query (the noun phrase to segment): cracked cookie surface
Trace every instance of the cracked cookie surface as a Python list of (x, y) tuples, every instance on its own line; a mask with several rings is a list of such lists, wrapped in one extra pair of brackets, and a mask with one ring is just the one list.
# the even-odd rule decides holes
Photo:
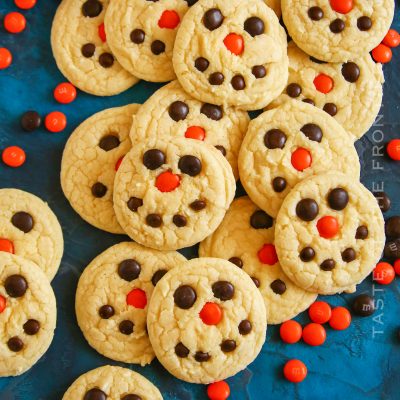
[(149, 306), (147, 323), (150, 339), (158, 359), (171, 374), (188, 382), (206, 384), (227, 378), (242, 370), (256, 358), (265, 340), (266, 326), (266, 312), (262, 296), (248, 275), (228, 261), (214, 258), (200, 258), (191, 260), (168, 272), (155, 288)]

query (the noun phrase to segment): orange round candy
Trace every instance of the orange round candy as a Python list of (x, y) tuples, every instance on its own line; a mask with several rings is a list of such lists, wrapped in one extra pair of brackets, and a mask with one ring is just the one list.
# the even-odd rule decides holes
[(386, 150), (390, 158), (396, 161), (400, 161), (400, 139), (392, 139), (387, 145)]
[(204, 141), (206, 134), (205, 130), (201, 127), (197, 126), (191, 126), (186, 130), (185, 137), (188, 138)]
[(337, 235), (339, 231), (339, 224), (336, 218), (332, 216), (325, 216), (318, 220), (317, 224), (317, 228), (320, 236), (327, 239), (330, 239)]
[(25, 10), (33, 8), (36, 4), (37, 0), (14, 0), (15, 3), (17, 7), (18, 7)]
[(314, 80), (313, 82), (316, 89), (317, 90), (322, 93), (326, 94), (330, 92), (333, 88), (333, 79), (326, 75), (321, 73), (322, 74), (317, 75)]
[(284, 322), (280, 327), (280, 336), (282, 340), (286, 343), (291, 344), (296, 343), (301, 339), (302, 335), (302, 326), (297, 321), (293, 320), (291, 320)]
[(12, 62), (12, 55), (10, 51), (6, 48), (0, 48), (0, 70), (8, 68), (11, 64)]
[(106, 36), (105, 27), (104, 23), (103, 23), (99, 25), (98, 30), (98, 34), (103, 43), (105, 43), (107, 40)]
[(228, 384), (224, 381), (220, 381), (212, 383), (208, 386), (207, 391), (208, 398), (211, 400), (227, 400), (230, 394), (230, 388)]
[(222, 311), (221, 307), (217, 304), (212, 302), (207, 302), (203, 307), (199, 314), (199, 315), (203, 322), (207, 325), (216, 325), (221, 321), (222, 317)]
[(11, 33), (19, 33), (21, 32), (25, 29), (26, 25), (26, 21), (25, 16), (18, 12), (11, 12), (6, 15), (4, 19), (4, 26), (7, 31)]
[(311, 154), (307, 149), (303, 148), (297, 148), (292, 154), (291, 159), (291, 163), (294, 168), (299, 171), (302, 171), (310, 167), (312, 163), (312, 158)]
[(285, 364), (283, 372), (286, 379), (290, 381), (290, 382), (297, 383), (301, 382), (306, 378), (307, 374), (307, 368), (303, 362), (299, 360), (295, 359), (289, 361)]
[(159, 191), (164, 192), (170, 192), (176, 189), (176, 188), (180, 186), (180, 178), (178, 175), (174, 174), (170, 171), (166, 171), (157, 176), (155, 184)]
[(392, 29), (390, 29), (384, 38), (382, 42), (385, 45), (391, 48), (393, 48), (399, 46), (400, 42), (400, 35), (396, 30)]
[(258, 251), (258, 257), (260, 262), (264, 264), (271, 265), (273, 265), (277, 263), (278, 259), (275, 247), (273, 244), (264, 244), (262, 248)]
[(330, 4), (332, 9), (337, 12), (342, 14), (346, 14), (352, 10), (354, 5), (353, 4), (353, 0), (330, 0)]
[(14, 254), (14, 249), (13, 242), (7, 239), (1, 239), (0, 237), (0, 251), (7, 252), (13, 254)]
[(230, 33), (225, 37), (224, 42), (226, 48), (234, 54), (236, 55), (240, 55), (243, 53), (244, 49), (244, 40), (242, 36), (234, 33)]
[(146, 294), (143, 290), (139, 289), (132, 289), (128, 294), (126, 298), (126, 300), (127, 304), (136, 308), (143, 309), (146, 307), (147, 303), (147, 298)]
[(5, 310), (6, 306), (6, 298), (4, 298), (1, 294), (0, 296), (0, 313), (1, 313)]
[(323, 301), (315, 301), (310, 307), (308, 311), (310, 319), (315, 323), (319, 324), (323, 324), (327, 322), (328, 322), (331, 317), (332, 312), (331, 308), (329, 304)]
[(373, 280), (378, 283), (383, 285), (387, 285), (389, 284), (394, 280), (395, 276), (395, 270), (392, 265), (386, 262), (381, 262), (376, 265), (376, 266), (373, 271)]
[(170, 29), (174, 29), (178, 26), (180, 22), (180, 18), (178, 13), (176, 11), (172, 10), (165, 10), (161, 16), (158, 22), (159, 27), (162, 28)]
[(390, 62), (392, 58), (392, 53), (391, 49), (387, 46), (383, 44), (379, 44), (377, 47), (372, 50), (372, 56), (375, 61), (384, 64)]
[(115, 166), (115, 171), (119, 171), (118, 170), (123, 160), (124, 156), (120, 158), (117, 162)]
[(323, 344), (325, 342), (326, 338), (326, 333), (325, 329), (321, 324), (315, 323), (309, 323), (311, 324), (307, 324), (303, 329), (303, 332), (302, 337), (304, 342), (312, 346), (319, 346)]
[(395, 273), (398, 275), (400, 275), (400, 259), (397, 259), (394, 264)]
[(2, 159), (5, 164), (11, 167), (16, 168), (21, 166), (25, 163), (26, 157), (26, 155), (23, 149), (17, 146), (11, 146), (3, 150), (2, 157)]
[(64, 104), (68, 104), (72, 102), (76, 99), (77, 93), (75, 86), (68, 82), (65, 82), (58, 85), (57, 86), (54, 91), (54, 98), (60, 103)]
[(348, 328), (350, 326), (351, 322), (351, 315), (348, 309), (344, 307), (337, 307), (332, 310), (332, 315), (329, 321), (330, 326), (334, 329), (337, 330), (344, 330)]
[(60, 112), (56, 111), (48, 114), (45, 119), (45, 126), (48, 131), (55, 133), (63, 131), (66, 127), (67, 123), (66, 115)]

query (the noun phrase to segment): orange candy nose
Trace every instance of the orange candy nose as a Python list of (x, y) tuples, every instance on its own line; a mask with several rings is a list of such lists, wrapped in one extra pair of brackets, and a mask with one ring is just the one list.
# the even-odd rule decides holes
[(354, 5), (353, 4), (353, 0), (330, 0), (330, 4), (332, 9), (337, 12), (342, 14), (346, 14), (352, 10)]
[(188, 138), (204, 141), (206, 135), (205, 131), (202, 127), (196, 126), (192, 126), (188, 128), (185, 134), (185, 137)]
[(222, 310), (220, 306), (218, 304), (210, 302), (207, 302), (203, 307), (199, 314), (199, 315), (203, 322), (207, 325), (216, 325), (221, 321), (222, 317)]
[(7, 239), (1, 239), (0, 237), (0, 251), (6, 252), (14, 254), (14, 249), (13, 242)]
[(6, 307), (6, 299), (2, 296), (0, 294), (0, 313), (2, 313)]
[(310, 167), (312, 163), (312, 158), (311, 154), (307, 149), (303, 148), (298, 148), (292, 153), (291, 160), (292, 165), (296, 170), (301, 171), (302, 171)]
[(231, 51), (232, 53), (236, 55), (240, 55), (243, 53), (244, 49), (244, 40), (242, 36), (234, 33), (229, 33), (224, 40), (224, 43), (227, 49)]
[(161, 173), (156, 179), (156, 181), (155, 186), (162, 192), (170, 192), (174, 190), (178, 187), (180, 186), (180, 178), (179, 176), (174, 174), (170, 171), (168, 171)]
[(317, 75), (314, 80), (313, 82), (316, 89), (318, 91), (325, 94), (329, 93), (333, 88), (333, 82), (332, 78), (326, 75), (321, 73), (322, 74)]
[(139, 289), (132, 289), (128, 294), (126, 298), (126, 300), (127, 304), (136, 308), (143, 309), (146, 307), (147, 303), (147, 298), (146, 294), (143, 290)]
[(264, 244), (262, 248), (258, 251), (258, 257), (260, 262), (264, 264), (273, 265), (277, 263), (278, 261), (277, 252), (276, 254), (275, 246), (272, 244)]
[(172, 10), (168, 10), (164, 11), (160, 18), (158, 22), (159, 27), (162, 28), (170, 29), (174, 29), (178, 26), (180, 22), (180, 18), (178, 13), (176, 11)]
[(124, 156), (120, 158), (117, 162), (115, 166), (115, 171), (119, 171), (118, 170), (123, 160)]
[(318, 220), (317, 224), (317, 228), (320, 236), (327, 239), (330, 239), (337, 235), (339, 231), (339, 224), (336, 218), (331, 216), (325, 216)]
[(104, 23), (103, 22), (100, 26), (99, 24), (98, 30), (98, 34), (99, 36), (102, 41), (102, 42), (106, 42), (106, 35)]

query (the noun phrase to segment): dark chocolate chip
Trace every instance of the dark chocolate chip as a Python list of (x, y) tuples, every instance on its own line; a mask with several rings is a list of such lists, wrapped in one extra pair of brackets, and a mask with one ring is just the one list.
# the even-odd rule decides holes
[(166, 47), (164, 42), (163, 42), (159, 40), (156, 40), (151, 43), (151, 50), (154, 55), (159, 55), (165, 52)]
[(177, 214), (173, 216), (173, 223), (178, 227), (185, 227), (187, 224), (187, 218), (185, 216)]
[(255, 277), (251, 277), (252, 280), (256, 287), (258, 288), (260, 287), (260, 283), (259, 279)]
[(369, 233), (368, 230), (369, 229), (365, 226), (359, 226), (357, 229), (355, 237), (356, 239), (360, 239), (363, 240), (367, 238)]
[(86, 17), (88, 17), (93, 18), (99, 16), (103, 9), (103, 6), (101, 2), (97, 0), (87, 0), (82, 6), (82, 14)]
[(36, 334), (39, 332), (40, 328), (40, 324), (37, 320), (33, 319), (30, 319), (24, 323), (23, 327), (24, 331), (26, 334), (31, 336)]
[(99, 310), (99, 314), (102, 319), (108, 319), (112, 317), (115, 313), (114, 308), (110, 305), (103, 305)]
[(151, 280), (153, 285), (154, 286), (158, 285), (157, 284), (164, 276), (168, 271), (164, 269), (159, 269), (161, 270), (157, 270), (153, 275)]
[(380, 208), (382, 212), (387, 212), (391, 207), (391, 201), (387, 194), (384, 192), (374, 192), (374, 196), (375, 196), (378, 202)]
[(207, 70), (209, 66), (210, 63), (209, 62), (206, 58), (202, 57), (200, 57), (195, 60), (195, 67), (198, 71), (203, 72)]
[(328, 197), (327, 196), (328, 203), (331, 209), (339, 211), (343, 210), (347, 205), (349, 201), (349, 197), (348, 193), (345, 189), (341, 188), (335, 188), (329, 192)]
[(303, 102), (311, 105), (315, 106), (315, 103), (312, 99), (306, 98), (302, 100)]
[(94, 55), (96, 48), (95, 44), (91, 43), (86, 43), (88, 44), (84, 44), (81, 48), (81, 51), (82, 55), (86, 58), (90, 58)]
[(283, 192), (286, 188), (287, 187), (287, 183), (285, 179), (282, 177), (275, 177), (272, 182), (272, 186), (275, 192), (279, 193)]
[(89, 390), (88, 390), (85, 395), (83, 399), (84, 400), (106, 400), (107, 398), (107, 396), (101, 389), (97, 388), (93, 388)]
[(110, 68), (113, 66), (114, 62), (114, 57), (111, 53), (107, 53), (107, 52), (100, 55), (99, 60), (100, 65), (104, 68)]
[(183, 173), (193, 177), (196, 176), (201, 173), (202, 169), (202, 164), (200, 160), (196, 157), (191, 155), (185, 155), (180, 158), (178, 163), (178, 167)]
[(252, 74), (253, 74), (255, 78), (260, 79), (265, 77), (266, 75), (266, 68), (262, 65), (257, 65), (259, 66), (254, 66), (252, 69)]
[(185, 120), (187, 116), (189, 113), (189, 108), (187, 104), (181, 101), (174, 101), (169, 107), (168, 113), (171, 118), (172, 119), (177, 122), (183, 120)]
[(252, 325), (250, 321), (248, 320), (244, 320), (240, 322), (239, 327), (238, 325), (239, 333), (242, 335), (246, 335), (250, 333), (252, 329)]
[(39, 128), (41, 124), (41, 118), (39, 114), (35, 111), (27, 111), (22, 115), (20, 123), (23, 130), (27, 132), (31, 132)]
[(304, 262), (309, 262), (313, 260), (315, 256), (315, 252), (313, 248), (308, 246), (304, 248), (303, 248), (300, 253), (300, 259)]
[(185, 0), (187, 3), (189, 7), (190, 7), (196, 3), (197, 3), (198, 0)]
[(128, 394), (124, 396), (120, 399), (123, 400), (142, 400), (142, 397), (139, 396), (135, 394)]
[(205, 115), (210, 119), (217, 121), (221, 120), (223, 117), (223, 112), (222, 107), (206, 103), (201, 107), (201, 113)]
[(286, 286), (285, 282), (279, 279), (275, 280), (269, 285), (275, 294), (282, 295), (286, 290)]
[(223, 74), (219, 72), (214, 72), (216, 73), (212, 73), (209, 77), (209, 83), (212, 85), (222, 85), (225, 79)]
[(9, 350), (13, 352), (18, 352), (22, 350), (24, 346), (24, 344), (22, 340), (19, 337), (15, 336), (11, 338), (10, 338), (7, 343)]
[(151, 170), (155, 170), (160, 167), (166, 162), (166, 158), (165, 154), (161, 151), (157, 149), (152, 149), (147, 151), (146, 151), (143, 156), (143, 163), (147, 168)]
[(241, 75), (236, 75), (232, 78), (231, 83), (232, 86), (236, 91), (243, 90), (246, 88), (246, 85), (244, 77)]
[(237, 346), (236, 343), (236, 341), (228, 339), (226, 340), (224, 340), (221, 344), (221, 350), (226, 353), (229, 352), (231, 352), (235, 350)]
[(314, 220), (317, 216), (319, 212), (319, 208), (317, 203), (316, 201), (312, 199), (307, 198), (298, 202), (297, 206), (296, 207), (296, 215), (301, 219), (305, 221), (310, 221)]
[(265, 26), (263, 20), (257, 17), (250, 17), (245, 21), (244, 26), (245, 31), (247, 32), (253, 37), (263, 34), (265, 30)]
[(337, 106), (333, 103), (326, 103), (323, 108), (323, 112), (324, 111), (329, 114), (329, 115), (334, 116), (336, 115), (338, 110), (337, 111)]
[(258, 229), (268, 229), (272, 227), (273, 225), (273, 220), (265, 211), (261, 210), (257, 210), (251, 215), (250, 220), (250, 224), (253, 228)]
[(141, 267), (140, 263), (133, 259), (126, 259), (121, 262), (118, 266), (118, 275), (124, 280), (130, 282), (138, 278), (141, 272)]
[(323, 11), (320, 7), (316, 6), (309, 8), (308, 13), (308, 15), (311, 20), (318, 21), (322, 19), (324, 15)]
[(163, 222), (162, 217), (158, 214), (148, 214), (146, 218), (146, 222), (150, 227), (157, 228), (161, 226)]
[(292, 83), (288, 85), (286, 89), (286, 92), (291, 98), (295, 98), (299, 97), (302, 92), (301, 86), (296, 83)]
[(135, 197), (131, 197), (127, 203), (129, 209), (134, 212), (137, 212), (138, 208), (142, 206), (143, 204), (143, 200)]
[(16, 274), (14, 275), (10, 275), (5, 281), (4, 286), (7, 293), (10, 297), (17, 298), (22, 297), (26, 292), (28, 288), (28, 284), (24, 277), (20, 275)]
[(14, 214), (11, 220), (12, 224), (17, 228), (23, 232), (26, 233), (30, 232), (33, 229), (34, 223), (32, 216), (29, 213), (21, 211)]
[(362, 16), (358, 18), (357, 22), (357, 26), (360, 31), (368, 31), (372, 26), (372, 21), (369, 17), (365, 16)]
[(391, 240), (392, 239), (399, 239), (400, 237), (400, 216), (393, 216), (385, 221), (385, 231), (387, 239)]
[(194, 357), (197, 362), (205, 362), (210, 360), (211, 356), (207, 353), (198, 351), (197, 353), (196, 351), (195, 357)]
[(332, 33), (338, 33), (342, 32), (345, 28), (345, 24), (343, 20), (339, 19), (335, 19), (335, 20), (331, 22), (329, 26)]
[(206, 202), (203, 200), (196, 200), (189, 205), (192, 210), (196, 211), (200, 211), (206, 208)]
[(101, 139), (99, 143), (99, 147), (103, 150), (107, 152), (112, 150), (116, 148), (120, 145), (120, 141), (117, 135), (106, 135)]
[(223, 301), (227, 301), (232, 299), (234, 295), (235, 291), (234, 287), (230, 282), (224, 281), (217, 281), (219, 282), (215, 282), (212, 286), (212, 290), (215, 297)]
[(182, 285), (176, 289), (174, 293), (174, 301), (177, 306), (182, 309), (188, 309), (192, 307), (196, 301), (197, 297), (196, 292), (191, 286), (187, 285)]
[(92, 186), (91, 191), (93, 196), (97, 198), (101, 198), (104, 197), (107, 192), (107, 187), (103, 184), (99, 182), (97, 182)]
[(332, 259), (326, 259), (328, 260), (324, 260), (320, 265), (320, 268), (324, 271), (331, 271), (335, 268), (336, 262)]
[(209, 10), (204, 14), (203, 21), (204, 26), (209, 30), (212, 31), (218, 28), (222, 25), (224, 18), (224, 17), (219, 9), (215, 8)]
[(187, 358), (190, 352), (188, 348), (181, 343), (178, 343), (175, 347), (175, 354), (180, 358)]
[(271, 129), (265, 134), (264, 138), (264, 142), (265, 146), (269, 149), (283, 149), (285, 145), (287, 138), (287, 137), (284, 132), (283, 132), (279, 129)]
[(243, 267), (243, 262), (241, 258), (237, 257), (232, 257), (227, 261), (229, 261), (238, 267), (241, 268)]
[(136, 44), (140, 44), (144, 42), (145, 38), (145, 33), (143, 30), (139, 29), (136, 29), (131, 32), (130, 37), (131, 41)]
[(342, 259), (343, 261), (348, 263), (354, 261), (356, 258), (356, 253), (354, 249), (352, 248), (348, 248), (344, 250), (341, 255), (342, 255)]
[(327, 62), (325, 61), (320, 60), (312, 56), (309, 56), (310, 61), (311, 61), (318, 64), (327, 64)]
[(374, 299), (368, 295), (366, 294), (361, 294), (354, 299), (352, 306), (353, 312), (359, 316), (360, 316), (364, 317), (372, 315), (374, 313), (375, 309)]
[(122, 334), (127, 335), (128, 335), (132, 334), (134, 329), (134, 325), (132, 321), (128, 320), (123, 320), (119, 325), (119, 330)]
[(226, 156), (227, 153), (225, 147), (224, 147), (220, 145), (216, 145), (215, 148), (221, 152), (223, 156)]
[(317, 125), (312, 123), (311, 123), (304, 125), (301, 129), (301, 131), (306, 137), (312, 141), (314, 141), (320, 143), (322, 139), (323, 135), (321, 128)]
[(360, 75), (360, 70), (357, 64), (353, 62), (347, 62), (342, 65), (342, 67), (341, 72), (345, 80), (351, 83), (353, 83), (357, 81)]
[(398, 239), (396, 240), (387, 242), (385, 245), (384, 250), (384, 257), (388, 259), (393, 261), (399, 259), (400, 257), (400, 240)]

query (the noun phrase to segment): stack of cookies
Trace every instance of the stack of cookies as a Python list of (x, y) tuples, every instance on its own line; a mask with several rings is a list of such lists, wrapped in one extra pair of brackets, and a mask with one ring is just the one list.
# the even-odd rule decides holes
[[(156, 1), (134, 0), (63, 0), (55, 17), (52, 33), (53, 54), (62, 73), (83, 91), (102, 96), (117, 94), (142, 79), (155, 82), (169, 82), (140, 106), (135, 104), (100, 112), (81, 124), (68, 139), (62, 160), (61, 179), (64, 192), (73, 207), (89, 224), (112, 233), (126, 233), (134, 242), (119, 243), (98, 256), (82, 273), (75, 300), (78, 322), (89, 344), (102, 354), (114, 360), (145, 365), (156, 356), (170, 373), (190, 383), (210, 383), (232, 376), (252, 362), (262, 348), (267, 324), (280, 324), (308, 308), (319, 294), (351, 292), (373, 269), (384, 247), (384, 221), (375, 197), (360, 183), (360, 164), (354, 144), (372, 125), (382, 102), (383, 69), (371, 59), (369, 52), (378, 45), (390, 27), (394, 11), (394, 0), (381, 3), (360, 0), (355, 8), (352, 2), (317, 1), (207, 0), (174, 0)], [(94, 383), (90, 386), (78, 381), (69, 389), (64, 399), (88, 398), (93, 390), (109, 396), (103, 380), (120, 372), (107, 369), (91, 371)], [(177, 250), (200, 243), (199, 258), (188, 262)], [(248, 195), (233, 201), (238, 177)], [(279, 20), (282, 5), (282, 18), (293, 41), (288, 44), (285, 31)], [(265, 110), (250, 123), (248, 110)], [(148, 398), (146, 393), (135, 398)]]

